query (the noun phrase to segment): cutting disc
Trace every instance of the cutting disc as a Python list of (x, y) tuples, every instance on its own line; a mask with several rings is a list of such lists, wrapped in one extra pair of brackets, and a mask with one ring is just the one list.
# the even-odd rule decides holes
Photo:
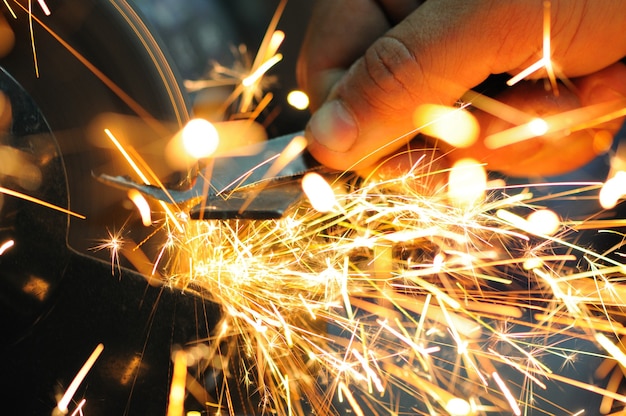
[[(0, 369), (6, 380), (0, 394), (3, 414), (52, 414), (58, 400), (95, 347), (101, 343), (105, 349), (69, 404), (70, 411), (86, 398), (82, 412), (89, 415), (164, 414), (169, 390), (172, 346), (185, 344), (206, 336), (214, 311), (211, 306), (191, 297), (157, 287), (148, 286), (143, 278), (123, 268), (117, 268), (92, 250), (107, 233), (132, 228), (124, 193), (95, 181), (94, 173), (106, 171), (122, 174), (131, 172), (103, 133), (106, 127), (128, 146), (138, 150), (158, 175), (174, 186), (185, 180), (185, 173), (162, 170), (162, 146), (154, 146), (180, 128), (188, 118), (187, 105), (176, 76), (161, 49), (133, 8), (122, 0), (57, 0), (49, 2), (50, 16), (32, 1), (32, 21), (26, 0), (0, 6), (16, 38), (11, 52), (1, 59), (0, 87), (7, 121), (0, 129), (0, 186), (35, 197), (86, 218), (82, 219), (8, 194), (0, 195), (0, 242), (12, 244), (0, 257), (0, 346), (3, 356)], [(202, 325), (197, 324), (196, 316), (203, 316)]]

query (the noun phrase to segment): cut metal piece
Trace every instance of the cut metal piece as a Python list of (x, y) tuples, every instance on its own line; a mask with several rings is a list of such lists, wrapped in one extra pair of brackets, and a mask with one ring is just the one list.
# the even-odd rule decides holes
[(124, 189), (135, 189), (152, 198), (169, 203), (180, 204), (204, 197), (204, 201), (191, 210), (190, 214), (193, 219), (276, 219), (282, 217), (289, 207), (303, 196), (300, 179), (306, 172), (321, 169), (320, 165), (306, 152), (301, 153), (286, 164), (275, 176), (267, 177), (268, 172), (273, 163), (295, 137), (303, 135), (302, 131), (268, 140), (260, 152), (251, 156), (247, 156), (213, 159), (209, 184), (203, 175), (197, 176), (192, 187), (187, 189), (166, 189), (151, 185), (139, 184), (124, 176), (112, 176), (104, 174), (98, 176), (99, 180), (109, 185)]

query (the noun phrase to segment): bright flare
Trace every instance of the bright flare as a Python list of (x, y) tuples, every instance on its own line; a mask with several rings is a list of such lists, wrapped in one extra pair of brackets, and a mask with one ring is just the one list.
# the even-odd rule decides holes
[(466, 400), (459, 398), (451, 398), (447, 403), (445, 407), (447, 412), (452, 416), (466, 416), (470, 414), (472, 410), (470, 404)]
[(540, 118), (535, 118), (528, 123), (528, 129), (536, 136), (541, 136), (547, 133), (549, 128), (548, 123), (544, 120)]
[(461, 159), (455, 163), (449, 174), (448, 192), (448, 196), (452, 204), (458, 207), (468, 208), (483, 201), (487, 183), (487, 176), (485, 168), (478, 162), (472, 159)]
[(337, 201), (333, 190), (328, 182), (320, 175), (311, 171), (305, 175), (302, 180), (302, 187), (311, 204), (316, 211), (323, 213), (333, 211), (337, 206)]
[(203, 119), (194, 119), (189, 121), (182, 131), (182, 137), (183, 145), (189, 157), (196, 159), (206, 158), (212, 155), (218, 147), (219, 140), (217, 131), (211, 123)]
[(287, 100), (290, 105), (295, 108), (299, 110), (304, 110), (308, 108), (309, 104), (309, 98), (307, 94), (302, 91), (298, 90), (292, 90), (287, 96)]
[(541, 209), (530, 214), (527, 219), (527, 223), (529, 230), (538, 235), (553, 235), (560, 229), (561, 221), (558, 215), (550, 209)]
[(426, 104), (419, 107), (416, 111), (413, 118), (414, 126), (421, 132), (427, 135), (438, 138), (453, 146), (461, 148), (471, 146), (477, 139), (479, 132), (479, 126), (475, 117), (465, 109), (431, 104)]
[(604, 209), (611, 209), (615, 207), (620, 199), (626, 194), (626, 172), (622, 171), (619, 171), (611, 178), (604, 183), (599, 194), (599, 202)]

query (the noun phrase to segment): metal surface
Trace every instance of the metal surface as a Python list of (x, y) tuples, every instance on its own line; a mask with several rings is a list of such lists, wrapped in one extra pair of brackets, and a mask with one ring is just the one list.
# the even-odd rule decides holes
[(282, 217), (287, 210), (303, 196), (300, 184), (301, 176), (308, 172), (321, 169), (320, 165), (306, 152), (300, 153), (274, 175), (268, 176), (273, 163), (295, 137), (303, 135), (302, 131), (268, 140), (260, 151), (252, 156), (221, 158), (211, 160), (210, 179), (200, 174), (195, 179), (192, 187), (183, 190), (175, 189), (164, 189), (150, 185), (141, 185), (124, 176), (99, 175), (98, 179), (104, 183), (124, 189), (135, 189), (150, 197), (164, 202), (181, 204), (199, 199), (204, 200), (190, 211), (193, 219), (276, 219)]

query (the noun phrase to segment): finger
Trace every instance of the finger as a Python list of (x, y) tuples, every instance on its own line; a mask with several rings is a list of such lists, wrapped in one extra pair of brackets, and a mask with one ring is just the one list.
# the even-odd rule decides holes
[[(472, 146), (464, 149), (453, 149), (446, 147), (452, 160), (469, 157), (485, 163), (488, 169), (502, 172), (510, 176), (548, 176), (562, 174), (581, 167), (610, 148), (614, 134), (620, 129), (624, 117), (619, 117), (597, 123), (593, 120), (588, 128), (580, 130), (578, 125), (585, 116), (584, 110), (578, 118), (565, 119), (566, 126), (555, 133), (536, 137), (496, 149), (489, 148), (481, 139)], [(626, 65), (618, 63), (593, 74), (573, 80), (574, 89), (570, 90), (561, 86), (558, 95), (546, 90), (542, 82), (530, 82), (520, 84), (506, 91), (498, 97), (499, 101), (516, 108), (527, 114), (529, 118), (538, 117), (557, 121), (556, 115), (575, 109), (590, 108), (599, 104), (615, 102), (617, 109), (626, 103)], [(479, 123), (483, 138), (513, 127), (514, 125), (494, 115), (478, 111), (474, 113)]]
[(387, 17), (388, 21), (393, 25), (397, 24), (403, 20), (411, 13), (425, 1), (419, 0), (377, 0), (381, 7)]
[[(334, 89), (331, 99), (313, 115), (307, 130), (311, 153), (323, 163), (338, 169), (356, 168), (373, 163), (382, 156), (398, 148), (411, 138), (413, 111), (422, 104), (431, 103), (451, 105), (466, 91), (483, 81), (490, 74), (514, 70), (541, 58), (543, 9), (540, 2), (463, 1), (440, 0), (425, 3), (401, 23), (375, 42), (340, 81)], [(590, 53), (588, 41), (580, 41), (568, 27), (555, 34), (554, 45), (560, 51), (565, 51), (570, 44), (579, 49), (567, 51), (583, 61)], [(562, 61), (572, 65), (573, 72), (590, 69), (584, 66), (575, 67), (572, 59)], [(584, 2), (568, 2), (575, 12), (584, 7)], [(603, 24), (624, 26), (621, 16)], [(596, 60), (597, 65), (607, 65), (612, 56)], [(578, 19), (589, 19), (588, 15), (578, 14)], [(574, 20), (573, 26), (588, 26)], [(591, 55), (596, 55), (601, 48), (596, 47)], [(626, 47), (618, 46), (623, 54)]]
[(315, 4), (297, 64), (297, 76), (300, 86), (309, 95), (312, 110), (317, 109), (326, 98), (331, 88), (344, 73), (347, 68), (381, 35), (391, 27), (384, 13), (375, 0), (318, 0)]

